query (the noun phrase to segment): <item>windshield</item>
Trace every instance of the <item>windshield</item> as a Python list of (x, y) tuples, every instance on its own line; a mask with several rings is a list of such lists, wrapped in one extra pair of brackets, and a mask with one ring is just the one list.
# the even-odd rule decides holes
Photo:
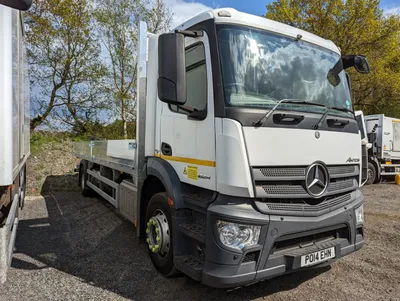
[[(306, 100), (322, 104), (329, 107), (345, 108), (352, 110), (347, 80), (344, 70), (339, 74), (340, 82), (335, 88), (327, 79), (328, 72), (336, 63), (340, 59), (340, 55), (324, 48), (300, 40), (296, 41), (292, 38), (288, 38), (281, 35), (246, 27), (232, 26), (219, 26), (218, 31), (218, 39), (225, 98), (226, 104), (230, 106), (269, 108), (273, 107), (279, 100), (288, 99)], [(282, 104), (281, 108), (313, 112), (323, 112), (326, 108), (315, 106), (309, 106), (305, 104)], [(345, 112), (337, 112), (342, 115), (350, 115)]]

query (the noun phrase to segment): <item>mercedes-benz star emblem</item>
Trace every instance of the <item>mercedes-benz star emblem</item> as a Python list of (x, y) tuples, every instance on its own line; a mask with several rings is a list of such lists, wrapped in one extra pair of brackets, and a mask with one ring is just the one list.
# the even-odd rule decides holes
[(329, 172), (326, 166), (321, 163), (316, 162), (316, 163), (311, 164), (307, 170), (306, 174), (305, 185), (306, 190), (311, 197), (315, 198), (319, 198), (323, 196), (327, 190), (329, 185)]

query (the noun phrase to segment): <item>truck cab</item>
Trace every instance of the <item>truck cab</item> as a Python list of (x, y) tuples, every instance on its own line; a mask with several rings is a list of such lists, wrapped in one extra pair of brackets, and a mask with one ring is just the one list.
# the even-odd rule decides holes
[(359, 189), (362, 182), (362, 153), (360, 131), (354, 114), (346, 68), (353, 67), (362, 74), (370, 72), (366, 58), (360, 55), (341, 55), (339, 48), (332, 42), (302, 30), (264, 18), (242, 13), (229, 7), (205, 12), (180, 25), (172, 32), (159, 35), (148, 34), (143, 22), (139, 40), (137, 130), (136, 141), (126, 141), (126, 145), (134, 143), (135, 151), (131, 153), (135, 171), (123, 179), (116, 177), (117, 166), (106, 164), (106, 159), (96, 160), (92, 148), (82, 158), (80, 178), (83, 190), (91, 188), (100, 193), (104, 183), (114, 188), (104, 197), (113, 199), (121, 210), (136, 226), (138, 235), (145, 237), (153, 264), (160, 273), (168, 277), (180, 271), (210, 286), (224, 288), (246, 285), (294, 271), (329, 265), (336, 260), (361, 248), (364, 243), (363, 197)]

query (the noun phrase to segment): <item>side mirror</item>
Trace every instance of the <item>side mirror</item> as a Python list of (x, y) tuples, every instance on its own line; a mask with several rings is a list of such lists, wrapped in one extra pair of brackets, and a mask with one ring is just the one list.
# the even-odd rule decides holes
[(16, 9), (26, 11), (24, 10), (28, 10), (31, 7), (32, 1), (33, 0), (0, 0), (0, 4)]
[(360, 73), (365, 74), (369, 73), (370, 70), (368, 62), (366, 57), (361, 55), (356, 55), (354, 58), (354, 68)]
[(367, 136), (368, 138), (368, 142), (371, 143), (375, 143), (377, 137), (376, 133), (368, 133)]
[(339, 73), (343, 70), (345, 70), (351, 67), (353, 67), (360, 73), (367, 74), (370, 70), (368, 62), (366, 57), (361, 55), (345, 55), (340, 58), (333, 67), (333, 68), (328, 71), (327, 78), (328, 80), (331, 84), (332, 85), (336, 87), (340, 82)]
[(159, 36), (158, 43), (158, 56), (159, 66), (158, 89), (158, 96), (160, 100), (166, 103), (174, 105), (182, 105), (186, 103), (186, 78), (185, 55), (185, 46), (184, 35), (180, 33), (167, 33)]

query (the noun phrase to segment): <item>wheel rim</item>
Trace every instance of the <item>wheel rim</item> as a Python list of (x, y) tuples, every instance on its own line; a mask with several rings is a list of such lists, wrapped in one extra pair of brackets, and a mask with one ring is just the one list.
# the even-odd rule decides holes
[(368, 169), (368, 179), (372, 179), (374, 175), (373, 171), (371, 170), (373, 169)]
[(168, 222), (167, 218), (161, 209), (157, 209), (147, 223), (146, 234), (147, 238), (146, 240), (148, 244), (150, 250), (154, 253), (163, 258), (168, 254), (170, 247), (170, 234)]

